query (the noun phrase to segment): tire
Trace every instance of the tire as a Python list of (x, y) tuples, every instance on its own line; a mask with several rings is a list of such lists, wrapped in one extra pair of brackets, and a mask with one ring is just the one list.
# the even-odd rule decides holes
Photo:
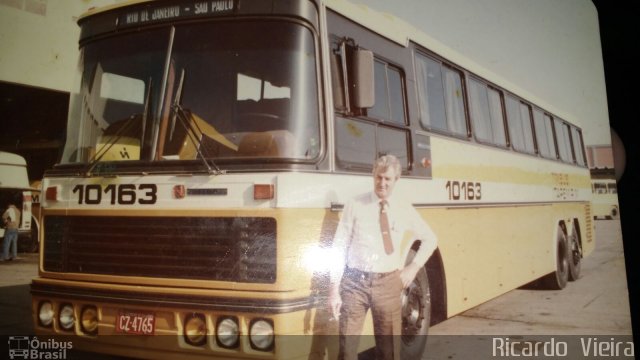
[(566, 286), (569, 276), (569, 247), (566, 234), (562, 226), (558, 225), (557, 229), (556, 252), (556, 269), (554, 272), (543, 277), (541, 283), (544, 288), (552, 290), (561, 290)]
[(581, 271), (581, 267), (582, 251), (579, 234), (575, 222), (574, 223), (572, 228), (572, 232), (568, 240), (569, 248), (569, 275), (568, 277), (569, 281), (574, 281), (578, 280)]
[[(418, 272), (412, 284), (403, 291), (402, 296), (402, 320), (401, 353), (401, 359), (418, 359), (422, 358), (426, 347), (428, 330), (431, 318), (431, 297), (428, 277), (424, 266)], [(415, 253), (412, 251), (407, 262), (411, 261)]]

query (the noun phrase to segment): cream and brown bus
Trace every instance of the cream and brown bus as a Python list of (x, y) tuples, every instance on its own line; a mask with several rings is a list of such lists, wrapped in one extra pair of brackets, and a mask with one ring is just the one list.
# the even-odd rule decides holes
[[(372, 186), (371, 163), (380, 154), (392, 154), (401, 159), (403, 175), (394, 191), (409, 199), (436, 233), (440, 246), (403, 295), (403, 351), (407, 358), (418, 358), (424, 351), (429, 326), (537, 279), (556, 290), (579, 278), (582, 259), (594, 249), (590, 177), (585, 158), (582, 131), (571, 116), (531, 96), (399, 20), (340, 0), (303, 0), (135, 1), (91, 11), (78, 20), (81, 31), (77, 88), (72, 92), (65, 149), (59, 164), (47, 171), (43, 179), (40, 275), (31, 283), (34, 329), (41, 335), (74, 335), (73, 347), (134, 357), (169, 358), (188, 355), (205, 358), (302, 359), (334, 356), (336, 325), (326, 311), (326, 274), (335, 261), (329, 246), (346, 199)], [(404, 243), (407, 259), (420, 244)]]

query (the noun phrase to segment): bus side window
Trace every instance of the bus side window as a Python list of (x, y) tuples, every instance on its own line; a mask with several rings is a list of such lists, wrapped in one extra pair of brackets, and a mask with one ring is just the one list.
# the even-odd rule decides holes
[(373, 159), (385, 154), (394, 154), (400, 161), (402, 166), (403, 172), (408, 170), (410, 165), (409, 140), (409, 132), (406, 130), (374, 123), (367, 121), (356, 119), (349, 119), (341, 117), (336, 117), (336, 154), (338, 166), (343, 169), (353, 171), (363, 171), (368, 172), (372, 170), (371, 166)]
[(508, 94), (505, 98), (507, 118), (510, 138), (512, 147), (517, 151), (531, 154), (535, 154), (535, 149), (533, 137), (533, 132), (531, 122), (531, 111), (529, 105), (521, 102), (516, 98)]
[[(347, 113), (335, 117), (336, 157), (338, 168), (349, 171), (370, 172), (373, 159), (385, 154), (393, 154), (401, 161), (403, 172), (409, 171), (411, 163), (409, 130), (406, 123), (404, 80), (400, 69), (379, 59), (374, 58), (374, 71), (375, 103), (371, 108), (357, 109), (349, 109)], [(340, 106), (345, 102), (344, 97), (336, 96), (335, 92), (339, 91), (342, 95), (346, 90), (342, 90), (343, 78), (340, 69), (344, 69), (336, 59), (332, 75), (334, 94), (334, 107), (340, 114)], [(349, 101), (347, 98), (347, 109)]]
[(460, 72), (420, 53), (416, 53), (416, 79), (418, 87), (418, 98), (420, 109), (420, 125), (427, 130), (446, 133), (460, 137), (467, 137), (468, 131), (466, 123), (466, 115), (462, 84), (462, 76)]
[(505, 147), (507, 145), (502, 107), (502, 97), (500, 92), (474, 79), (469, 79), (469, 93), (471, 116), (473, 127), (473, 131), (477, 139), (482, 142)]
[(551, 128), (550, 118), (546, 115), (539, 109), (534, 109), (533, 116), (534, 114), (534, 119), (535, 133), (538, 146), (538, 150), (541, 155), (546, 158), (555, 159), (556, 157), (555, 153), (555, 149), (553, 137), (553, 132)]
[(372, 160), (376, 158), (376, 150), (375, 146), (376, 140), (376, 125), (365, 121), (336, 117), (336, 153), (337, 165), (341, 168), (347, 170), (355, 170), (368, 171), (372, 170), (371, 166)]
[(584, 149), (582, 135), (581, 131), (575, 127), (571, 127), (572, 137), (572, 142), (576, 159), (577, 164), (581, 166), (587, 166), (585, 159)]
[(572, 153), (569, 135), (569, 130), (568, 125), (558, 118), (554, 118), (554, 124), (559, 154), (560, 154), (560, 159), (565, 162), (571, 163), (573, 162)]
[(405, 116), (402, 78), (400, 70), (388, 64), (376, 59), (374, 64), (375, 86), (375, 105), (367, 111), (367, 115), (381, 120), (404, 125), (406, 123)]

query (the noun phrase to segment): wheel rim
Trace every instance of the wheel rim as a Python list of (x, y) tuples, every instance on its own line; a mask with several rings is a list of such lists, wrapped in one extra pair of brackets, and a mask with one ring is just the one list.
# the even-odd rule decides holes
[(414, 280), (408, 288), (403, 291), (402, 296), (402, 316), (403, 326), (402, 339), (405, 344), (409, 344), (413, 342), (418, 334), (420, 334), (423, 326), (422, 322), (424, 318), (424, 312), (426, 299), (422, 295), (422, 287)]
[(578, 265), (580, 263), (581, 257), (580, 250), (577, 237), (574, 235), (571, 240), (571, 261), (573, 262), (574, 266)]

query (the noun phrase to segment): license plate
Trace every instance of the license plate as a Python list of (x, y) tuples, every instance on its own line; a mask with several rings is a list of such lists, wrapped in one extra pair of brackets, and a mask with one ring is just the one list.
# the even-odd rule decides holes
[(120, 310), (116, 319), (116, 331), (120, 333), (147, 335), (153, 335), (155, 330), (155, 315), (152, 313), (146, 313)]

